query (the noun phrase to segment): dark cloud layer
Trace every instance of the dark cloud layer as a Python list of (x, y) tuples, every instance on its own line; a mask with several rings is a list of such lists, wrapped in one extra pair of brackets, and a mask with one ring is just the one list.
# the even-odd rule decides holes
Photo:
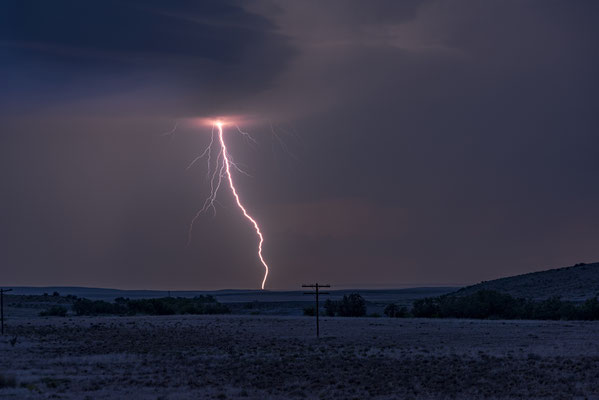
[[(188, 222), (207, 195), (202, 164), (186, 172), (185, 168), (207, 143), (207, 130), (184, 122), (179, 118), (233, 113), (251, 115), (258, 148), (251, 148), (235, 134), (228, 137), (231, 153), (249, 169), (253, 178), (235, 177), (249, 209), (262, 223), (266, 237), (265, 254), (272, 266), (270, 288), (295, 288), (298, 283), (317, 279), (341, 285), (454, 284), (599, 259), (598, 135), (599, 53), (597, 49), (599, 7), (593, 2), (546, 1), (530, 2), (270, 2), (4, 2), (0, 22), (0, 68), (8, 87), (0, 94), (2, 206), (1, 249), (7, 284), (82, 284), (98, 286), (169, 288), (257, 287), (262, 271), (254, 256), (255, 239), (225, 193), (215, 218), (206, 215), (195, 228), (192, 246), (185, 247)], [(175, 136), (160, 136), (180, 120)]]
[(161, 1), (95, 1), (83, 2), (60, 0), (51, 2), (19, 1), (5, 3), (0, 22), (0, 35), (5, 60), (5, 73), (14, 78), (10, 86), (13, 101), (20, 107), (31, 102), (30, 94), (21, 90), (24, 84), (42, 96), (42, 103), (121, 95), (124, 99), (112, 106), (97, 102), (108, 112), (116, 113), (126, 104), (137, 113), (171, 115), (198, 113), (200, 109), (226, 109), (230, 100), (220, 92), (245, 96), (268, 87), (273, 77), (284, 68), (293, 52), (285, 37), (275, 31), (275, 25), (266, 18), (250, 13), (230, 2)]

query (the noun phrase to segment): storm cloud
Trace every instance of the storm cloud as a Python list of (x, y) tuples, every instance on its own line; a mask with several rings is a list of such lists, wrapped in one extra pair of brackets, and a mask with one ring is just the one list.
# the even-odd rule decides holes
[[(7, 84), (0, 97), (2, 205), (0, 231), (4, 283), (11, 284), (69, 284), (133, 288), (204, 289), (257, 286), (262, 277), (252, 232), (224, 192), (216, 216), (205, 215), (194, 229), (194, 242), (186, 248), (187, 225), (207, 195), (204, 164), (185, 170), (207, 143), (210, 131), (186, 122), (195, 117), (245, 115), (255, 123), (247, 127), (259, 143), (252, 148), (236, 135), (228, 136), (232, 153), (252, 175), (235, 177), (249, 209), (263, 225), (266, 257), (271, 265), (270, 289), (294, 288), (304, 281), (325, 281), (338, 286), (358, 286), (467, 283), (599, 258), (598, 126), (599, 55), (597, 50), (599, 6), (592, 2), (549, 1), (279, 2), (123, 2), (4, 2), (0, 14), (0, 70)], [(161, 136), (178, 124), (174, 135)]]

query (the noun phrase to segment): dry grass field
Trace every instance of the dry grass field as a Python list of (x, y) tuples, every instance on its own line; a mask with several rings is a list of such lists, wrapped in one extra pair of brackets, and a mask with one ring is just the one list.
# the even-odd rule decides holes
[(321, 340), (314, 338), (314, 320), (307, 317), (224, 316), (171, 316), (167, 317), (35, 318), (16, 318), (10, 321), (8, 332), (0, 342), (0, 399), (98, 399), (121, 398), (160, 399), (372, 399), (590, 399), (599, 398), (599, 322), (491, 321), (364, 318), (323, 318)]

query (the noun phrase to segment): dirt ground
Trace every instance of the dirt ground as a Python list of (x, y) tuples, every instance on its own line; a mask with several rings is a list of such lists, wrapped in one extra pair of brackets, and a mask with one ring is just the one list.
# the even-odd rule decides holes
[(538, 399), (599, 399), (599, 322), (491, 321), (360, 318), (321, 318), (322, 338), (314, 338), (314, 319), (308, 317), (223, 316), (169, 316), (165, 317), (37, 318), (16, 318), (9, 321), (6, 335), (0, 338), (0, 388), (0, 399), (54, 398), (71, 399), (337, 399)]

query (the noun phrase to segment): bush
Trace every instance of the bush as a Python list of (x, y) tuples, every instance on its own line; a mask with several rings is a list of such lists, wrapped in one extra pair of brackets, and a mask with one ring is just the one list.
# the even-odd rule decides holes
[(400, 307), (393, 303), (389, 304), (385, 308), (383, 313), (387, 316), (391, 318), (404, 318), (408, 316), (408, 311), (407, 307)]
[(338, 312), (340, 316), (357, 317), (366, 315), (366, 303), (362, 296), (356, 293), (353, 293), (348, 296), (344, 296), (339, 306), (339, 310)]
[(414, 301), (412, 311), (413, 316), (419, 318), (431, 318), (440, 317), (440, 309), (438, 304), (438, 300), (434, 298), (427, 298)]
[(549, 320), (557, 320), (561, 318), (560, 309), (562, 309), (563, 304), (559, 297), (552, 297), (535, 305), (534, 312), (534, 319)]
[(87, 299), (77, 299), (73, 305), (73, 309), (77, 315), (96, 315), (119, 314), (126, 314), (125, 309), (118, 304), (114, 304), (99, 300), (94, 301)]
[(231, 312), (228, 306), (224, 305), (220, 303), (215, 303), (213, 304), (206, 304), (196, 310), (195, 314), (228, 314)]
[(303, 308), (303, 315), (306, 316), (315, 316), (316, 312), (315, 313), (315, 308), (314, 306), (311, 306)]
[(0, 389), (5, 388), (12, 388), (16, 387), (16, 380), (14, 376), (7, 376), (0, 374)]
[(67, 309), (65, 307), (59, 306), (54, 306), (52, 307), (39, 313), (40, 316), (56, 316), (65, 317), (67, 313)]
[(396, 304), (392, 303), (386, 306), (383, 312), (384, 314), (385, 315), (392, 318), (395, 317), (396, 313), (398, 312), (399, 308)]
[(590, 299), (586, 300), (581, 306), (579, 310), (579, 319), (588, 320), (599, 320), (599, 301), (597, 297)]
[(325, 315), (330, 316), (334, 316), (337, 314), (338, 308), (338, 302), (327, 299), (324, 304), (325, 314)]
[(366, 315), (366, 303), (362, 296), (357, 293), (353, 293), (349, 295), (344, 295), (342, 300), (336, 301), (328, 299), (324, 303), (325, 313), (328, 316), (336, 316), (334, 315), (349, 317), (358, 317)]

